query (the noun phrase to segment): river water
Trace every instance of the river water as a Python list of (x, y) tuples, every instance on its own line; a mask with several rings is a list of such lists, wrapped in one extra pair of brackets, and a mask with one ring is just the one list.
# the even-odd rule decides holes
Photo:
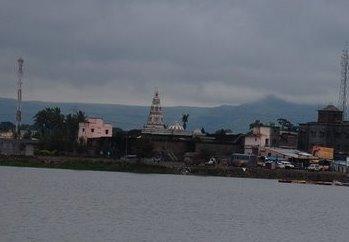
[(281, 184), (274, 180), (245, 179), (233, 178), (143, 174), (45, 169), (0, 167), (0, 241), (349, 241), (349, 188), (345, 187), (310, 185)]

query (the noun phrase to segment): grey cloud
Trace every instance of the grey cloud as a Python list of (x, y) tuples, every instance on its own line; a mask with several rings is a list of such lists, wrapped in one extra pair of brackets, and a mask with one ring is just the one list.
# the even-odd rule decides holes
[(235, 104), (252, 100), (271, 94), (293, 101), (302, 102), (332, 102), (337, 94), (339, 79), (338, 57), (345, 42), (348, 38), (347, 25), (349, 18), (346, 13), (349, 3), (345, 1), (310, 0), (283, 1), (275, 0), (253, 1), (120, 1), (77, 0), (73, 1), (32, 1), (2, 0), (0, 11), (0, 68), (1, 96), (11, 97), (15, 87), (9, 79), (14, 78), (13, 63), (19, 55), (24, 56), (26, 69), (25, 76), (24, 97), (28, 99), (39, 99), (59, 101), (81, 101), (138, 104), (147, 104), (156, 85), (166, 95), (165, 100), (168, 105), (192, 105), (209, 106), (223, 104)]

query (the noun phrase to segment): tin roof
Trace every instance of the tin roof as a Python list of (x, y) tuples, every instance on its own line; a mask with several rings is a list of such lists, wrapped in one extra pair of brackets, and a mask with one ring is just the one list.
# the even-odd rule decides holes
[(318, 159), (318, 158), (309, 153), (303, 152), (296, 149), (277, 148), (275, 148), (277, 147), (267, 147), (265, 148), (276, 153), (287, 156), (292, 158), (303, 159)]

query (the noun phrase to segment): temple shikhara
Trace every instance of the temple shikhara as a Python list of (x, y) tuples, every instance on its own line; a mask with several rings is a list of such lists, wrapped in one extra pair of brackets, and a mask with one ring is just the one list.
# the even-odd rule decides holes
[(145, 131), (150, 131), (163, 130), (165, 129), (163, 113), (160, 100), (159, 92), (160, 91), (156, 90), (154, 95), (150, 109), (150, 113), (149, 114), (147, 123), (144, 128)]
[(187, 131), (184, 129), (182, 124), (178, 121), (175, 122), (167, 127), (165, 124), (164, 119), (164, 115), (163, 110), (161, 104), (159, 91), (155, 89), (155, 91), (152, 102), (150, 108), (150, 110), (147, 122), (143, 129), (142, 128), (142, 133), (147, 134), (168, 135), (191, 136), (192, 134), (191, 132)]

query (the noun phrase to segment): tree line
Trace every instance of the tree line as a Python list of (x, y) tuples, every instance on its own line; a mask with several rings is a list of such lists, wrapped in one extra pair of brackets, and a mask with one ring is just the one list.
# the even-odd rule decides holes
[(87, 117), (84, 112), (78, 111), (64, 115), (59, 107), (47, 107), (37, 113), (34, 117), (34, 126), (36, 130), (35, 138), (39, 138), (39, 145), (40, 149), (55, 150), (58, 152), (66, 151), (71, 152), (82, 148), (82, 143), (78, 139), (79, 122), (85, 122)]

